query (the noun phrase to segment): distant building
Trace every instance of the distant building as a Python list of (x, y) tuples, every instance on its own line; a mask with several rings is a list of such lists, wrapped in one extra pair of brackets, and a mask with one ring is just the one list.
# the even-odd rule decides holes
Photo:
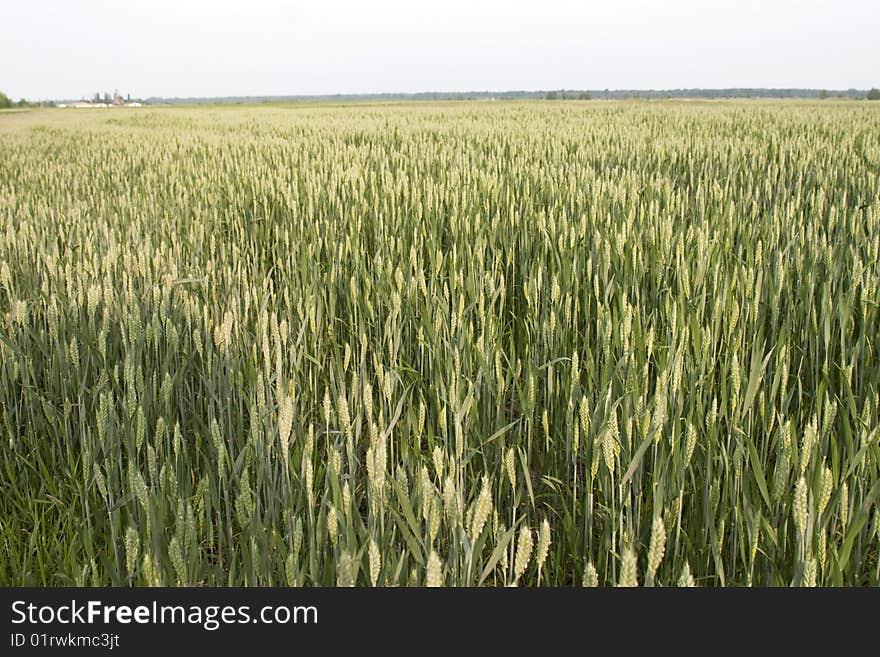
[(89, 101), (85, 100), (78, 101), (71, 103), (59, 104), (58, 107), (65, 108), (98, 108), (121, 107), (142, 107), (143, 103), (131, 100), (130, 93), (125, 99), (117, 90), (112, 97), (108, 94), (104, 94), (103, 99), (100, 94), (96, 94), (93, 99)]

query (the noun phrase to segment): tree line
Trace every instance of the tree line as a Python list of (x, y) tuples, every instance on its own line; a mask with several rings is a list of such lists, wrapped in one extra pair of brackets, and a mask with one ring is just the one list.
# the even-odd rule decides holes
[(30, 102), (23, 98), (14, 103), (4, 92), (0, 92), (0, 109), (7, 109), (15, 107), (33, 107), (38, 106), (41, 104)]
[[(409, 94), (380, 94), (309, 96), (236, 97), (214, 98), (152, 98), (146, 102), (153, 104), (193, 104), (223, 102), (234, 103), (315, 101), (409, 100), (458, 100), (542, 98), (548, 100), (564, 100), (619, 99), (641, 98), (650, 99), (675, 98), (813, 98), (825, 99), (831, 97), (864, 98), (871, 100), (880, 100), (880, 89), (873, 88), (866, 92), (853, 89), (843, 91), (834, 91), (810, 89), (686, 89), (664, 90), (606, 90), (599, 91), (571, 90), (483, 92), (428, 92)], [(0, 109), (54, 105), (54, 103), (35, 103), (22, 99), (14, 103), (5, 93), (0, 91)]]

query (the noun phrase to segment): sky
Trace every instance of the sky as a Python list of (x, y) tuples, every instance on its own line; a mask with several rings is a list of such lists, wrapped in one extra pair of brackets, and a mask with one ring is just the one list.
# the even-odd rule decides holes
[(177, 97), (440, 91), (766, 87), (800, 87), (838, 89), (880, 87), (880, 7), (877, 0), (629, 0), (589, 1), (537, 0), (530, 2), (487, 0), (397, 1), (353, 0), (0, 0), (0, 89), (14, 99), (74, 99), (114, 90), (137, 97)]

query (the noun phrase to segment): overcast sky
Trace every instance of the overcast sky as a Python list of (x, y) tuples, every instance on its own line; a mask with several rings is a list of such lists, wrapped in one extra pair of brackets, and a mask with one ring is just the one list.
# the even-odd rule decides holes
[(880, 86), (880, 5), (877, 0), (615, 0), (606, 1), (389, 0), (0, 0), (0, 88), (13, 98), (46, 99), (76, 98), (114, 89), (140, 97), (256, 95), (576, 88), (784, 87), (842, 88)]

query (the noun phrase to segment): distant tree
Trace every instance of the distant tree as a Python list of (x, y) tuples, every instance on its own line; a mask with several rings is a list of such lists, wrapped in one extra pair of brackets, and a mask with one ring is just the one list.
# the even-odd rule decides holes
[(823, 89), (819, 93), (818, 98), (824, 100), (830, 97), (828, 91)]
[(7, 108), (12, 107), (12, 101), (4, 93), (0, 92), (0, 109), (3, 109)]
[(555, 91), (548, 91), (545, 97), (546, 100), (557, 100), (559, 96), (558, 97), (558, 93)]
[(578, 98), (580, 100), (591, 100), (593, 96), (589, 93), (584, 91), (579, 93)]
[(880, 89), (874, 88), (873, 88), (868, 92), (867, 96), (867, 100), (880, 100)]

